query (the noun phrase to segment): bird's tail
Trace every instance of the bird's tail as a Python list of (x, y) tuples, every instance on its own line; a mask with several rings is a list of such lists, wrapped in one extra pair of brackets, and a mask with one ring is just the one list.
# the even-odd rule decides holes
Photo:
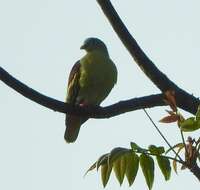
[(66, 128), (65, 132), (64, 137), (67, 143), (71, 143), (75, 142), (76, 138), (77, 139), (81, 125), (81, 118), (76, 116), (70, 115), (66, 115), (65, 123), (66, 127)]

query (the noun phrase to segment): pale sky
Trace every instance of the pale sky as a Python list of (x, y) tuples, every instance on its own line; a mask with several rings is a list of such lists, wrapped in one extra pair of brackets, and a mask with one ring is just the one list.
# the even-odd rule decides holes
[[(83, 175), (90, 165), (101, 155), (118, 146), (129, 148), (129, 144), (132, 140), (144, 147), (153, 144), (166, 145), (154, 129), (142, 111), (136, 111), (109, 119), (99, 120), (91, 119), (85, 123), (81, 130), (77, 141), (73, 144), (66, 144), (63, 137), (65, 128), (63, 114), (52, 111), (28, 100), (0, 82), (0, 119), (0, 148), (1, 152), (0, 159), (0, 189), (9, 190), (47, 190), (91, 189), (96, 190), (103, 189), (100, 178), (100, 174), (95, 171), (90, 173), (83, 179)], [(108, 105), (125, 99), (158, 93), (159, 91), (138, 68), (112, 29), (95, 0), (80, 1), (76, 0), (36, 0), (32, 1), (22, 0), (1, 0), (0, 5), (0, 65), (14, 76), (34, 89), (44, 94), (59, 100), (65, 100), (67, 78), (73, 64), (86, 53), (79, 49), (85, 38), (93, 36), (102, 39), (107, 45), (111, 57), (116, 64), (119, 75), (117, 84), (103, 104)], [(131, 32), (141, 46), (156, 65), (181, 87), (198, 97), (200, 93), (198, 81), (199, 77), (200, 29), (199, 22), (200, 14), (199, 10), (200, 4), (199, 0), (184, 1), (178, 0), (159, 1), (131, 0), (113, 0), (114, 5)], [(172, 172), (172, 179), (166, 183), (157, 166), (155, 174), (154, 190), (183, 189), (199, 189), (199, 182), (187, 171), (180, 171), (178, 176)], [(121, 188), (113, 174), (106, 188), (108, 190), (147, 189), (144, 179), (140, 171), (133, 186), (129, 188), (126, 179)], [(157, 123), (172, 144), (181, 141), (176, 125), (165, 125)], [(166, 107), (147, 110), (156, 122), (164, 115)], [(199, 138), (199, 131), (192, 135)]]

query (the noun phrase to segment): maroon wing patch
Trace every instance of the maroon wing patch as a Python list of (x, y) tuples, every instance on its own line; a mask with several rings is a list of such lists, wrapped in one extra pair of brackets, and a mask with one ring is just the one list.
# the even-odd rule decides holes
[(68, 79), (68, 90), (67, 90), (68, 92), (66, 101), (69, 103), (75, 104), (76, 102), (76, 98), (77, 98), (80, 86), (79, 83), (80, 74), (80, 70), (81, 64), (80, 66), (80, 61), (77, 61), (72, 68)]
[(69, 75), (68, 82), (68, 87), (69, 85), (74, 78), (76, 74), (79, 74), (80, 76), (80, 61), (77, 61), (73, 66)]

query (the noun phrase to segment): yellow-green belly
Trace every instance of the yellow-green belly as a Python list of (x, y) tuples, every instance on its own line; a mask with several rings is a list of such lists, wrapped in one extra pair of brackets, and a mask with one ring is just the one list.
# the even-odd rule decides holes
[(81, 66), (80, 87), (80, 89), (78, 99), (80, 100), (84, 100), (85, 103), (95, 105), (99, 105), (106, 97), (109, 93), (113, 87), (117, 80), (117, 70), (113, 62), (109, 58), (109, 57), (97, 52), (92, 52), (94, 53), (88, 53), (85, 57), (80, 60)]

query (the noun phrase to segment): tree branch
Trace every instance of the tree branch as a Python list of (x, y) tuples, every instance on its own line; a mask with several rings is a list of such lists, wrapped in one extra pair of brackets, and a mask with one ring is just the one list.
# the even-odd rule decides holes
[(190, 168), (190, 171), (196, 176), (200, 183), (200, 168), (197, 164), (196, 162), (192, 168)]
[[(123, 113), (145, 108), (149, 108), (157, 106), (161, 106), (165, 105), (162, 94), (152, 95), (138, 98), (134, 98), (130, 100), (124, 101), (105, 107), (84, 107), (74, 106), (54, 99), (46, 96), (30, 88), (24, 84), (13, 77), (8, 73), (0, 66), (0, 79), (6, 84), (24, 96), (37, 103), (55, 111), (77, 115), (86, 116), (93, 118), (107, 118), (115, 116)], [(159, 70), (145, 54), (139, 46), (135, 40), (130, 34), (111, 4), (109, 0), (97, 0), (101, 6), (105, 14), (108, 18), (110, 22), (114, 29), (137, 63), (144, 72), (154, 83), (163, 93), (167, 90), (174, 90), (177, 103), (178, 107), (195, 115), (198, 105), (200, 104), (200, 100), (181, 89), (171, 81)]]
[(199, 99), (191, 95), (182, 89), (180, 88), (163, 73), (160, 71), (148, 57), (140, 47), (136, 41), (130, 33), (124, 24), (116, 11), (109, 0), (97, 0), (97, 1), (101, 7), (102, 10), (108, 19), (114, 30), (137, 64), (150, 80), (163, 92), (167, 91), (168, 90), (173, 90), (175, 91), (175, 95), (176, 101), (179, 107), (190, 112), (191, 113), (195, 114), (200, 103)]
[(128, 112), (136, 110), (145, 108), (149, 108), (157, 106), (162, 106), (166, 105), (164, 101), (163, 100), (163, 95), (161, 94), (152, 95), (143, 97), (130, 99), (131, 100), (122, 101), (106, 107), (90, 107), (92, 106), (84, 107), (74, 106), (70, 104), (62, 102), (52, 98), (46, 96), (36, 91), (29, 87), (10, 75), (10, 74), (1, 67), (0, 68), (0, 80), (2, 81), (8, 86), (27, 98), (43, 106), (58, 112), (67, 113), (76, 115), (87, 116), (91, 118), (108, 118)]
[[(191, 113), (195, 114), (197, 110), (200, 103), (199, 99), (191, 95), (179, 87), (172, 81), (163, 73), (162, 73), (148, 57), (140, 47), (136, 41), (130, 33), (124, 24), (116, 11), (109, 0), (97, 0), (102, 10), (112, 26), (114, 30), (120, 39), (131, 55), (137, 64), (149, 79), (163, 92), (168, 91), (166, 90), (171, 90), (175, 91), (175, 97), (178, 107), (179, 107), (190, 112)], [(192, 173), (200, 180), (200, 169), (196, 163), (192, 168), (189, 168)]]

